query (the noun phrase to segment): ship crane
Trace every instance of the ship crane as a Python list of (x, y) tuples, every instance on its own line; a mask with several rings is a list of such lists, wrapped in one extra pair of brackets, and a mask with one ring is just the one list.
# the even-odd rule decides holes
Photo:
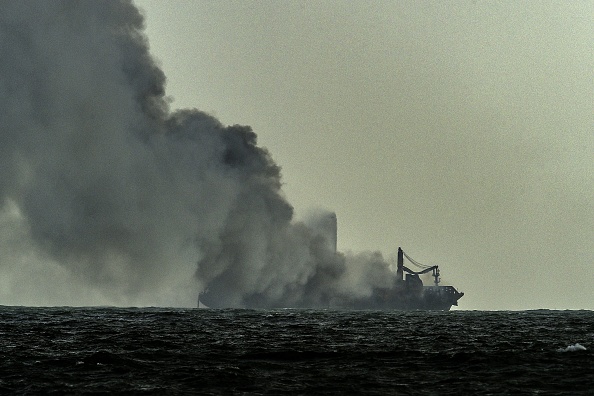
[[(398, 277), (402, 280), (403, 270), (410, 274), (417, 275), (426, 274), (424, 273), (432, 272), (432, 276), (434, 277), (434, 282), (435, 286), (439, 286), (440, 280), (440, 274), (438, 266), (430, 266), (419, 263), (403, 252), (401, 248), (399, 248), (398, 253), (398, 266), (397, 273)], [(403, 265), (403, 256), (414, 265), (422, 269), (419, 271), (414, 271), (410, 269)]]

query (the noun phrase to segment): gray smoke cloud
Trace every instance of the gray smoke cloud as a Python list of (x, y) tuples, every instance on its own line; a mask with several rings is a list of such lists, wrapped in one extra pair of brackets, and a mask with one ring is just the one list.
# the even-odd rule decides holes
[(323, 212), (306, 221), (295, 221), (293, 209), (282, 194), (280, 170), (267, 150), (257, 145), (256, 135), (249, 126), (226, 126), (206, 113), (193, 109), (170, 112), (165, 94), (165, 76), (150, 55), (141, 14), (130, 1), (23, 1), (0, 2), (0, 196), (4, 207), (0, 218), (1, 294), (11, 304), (90, 304), (194, 306), (199, 291), (205, 289), (223, 306), (320, 306), (339, 296), (369, 297), (374, 287), (391, 285), (394, 275), (380, 253), (344, 254), (335, 252), (335, 235), (327, 224), (333, 213)]

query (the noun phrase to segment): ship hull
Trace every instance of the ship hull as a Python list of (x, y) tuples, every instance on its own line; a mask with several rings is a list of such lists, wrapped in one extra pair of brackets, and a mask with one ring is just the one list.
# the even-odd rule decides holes
[(408, 288), (376, 289), (369, 298), (331, 298), (327, 303), (315, 305), (307, 304), (301, 304), (294, 306), (285, 306), (281, 304), (267, 304), (259, 303), (255, 300), (245, 302), (239, 306), (231, 306), (223, 304), (218, 304), (216, 299), (209, 292), (201, 293), (198, 303), (198, 307), (221, 308), (240, 308), (259, 309), (282, 308), (322, 308), (356, 310), (395, 310), (410, 311), (414, 310), (431, 311), (449, 311), (465, 293), (458, 292), (453, 286), (423, 286), (425, 287), (412, 289)]
[(338, 308), (361, 310), (405, 310), (403, 311), (418, 310), (447, 311), (453, 306), (457, 306), (457, 301), (465, 294), (459, 292), (451, 286), (426, 286), (418, 289), (379, 289), (375, 290), (370, 298), (351, 300), (334, 301), (331, 306)]

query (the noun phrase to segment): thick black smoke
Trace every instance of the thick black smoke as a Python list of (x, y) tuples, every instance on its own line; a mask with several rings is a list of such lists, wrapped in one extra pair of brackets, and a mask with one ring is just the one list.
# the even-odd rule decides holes
[[(130, 1), (15, 1), (0, 2), (0, 194), (4, 207), (3, 244), (18, 250), (30, 249), (40, 253), (47, 262), (58, 263), (75, 279), (102, 292), (111, 302), (121, 304), (160, 301), (166, 304), (194, 305), (199, 291), (206, 288), (224, 306), (314, 306), (326, 304), (334, 297), (369, 295), (374, 286), (388, 286), (393, 276), (380, 254), (343, 255), (334, 251), (333, 235), (316, 220), (309, 225), (293, 220), (293, 209), (282, 195), (280, 170), (266, 150), (257, 146), (256, 134), (247, 126), (225, 126), (211, 116), (197, 110), (169, 111), (165, 94), (165, 77), (149, 53), (147, 40), (143, 33), (143, 17)], [(18, 249), (5, 230), (21, 229)], [(10, 256), (1, 265), (14, 267)], [(175, 295), (160, 300), (149, 295)]]

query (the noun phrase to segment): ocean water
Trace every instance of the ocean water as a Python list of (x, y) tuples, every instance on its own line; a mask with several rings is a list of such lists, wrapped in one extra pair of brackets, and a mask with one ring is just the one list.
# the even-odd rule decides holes
[(458, 395), (465, 394), (554, 395), (594, 395), (594, 311), (545, 311), (499, 312), (462, 311), (435, 312), (332, 311), (328, 310), (232, 310), (133, 308), (54, 308), (0, 307), (0, 394), (335, 394)]

